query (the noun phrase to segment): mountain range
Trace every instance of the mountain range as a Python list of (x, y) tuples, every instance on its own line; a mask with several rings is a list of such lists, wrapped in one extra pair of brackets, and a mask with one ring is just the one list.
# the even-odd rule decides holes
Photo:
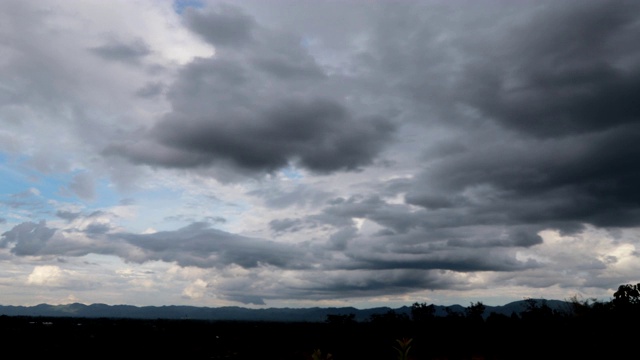
[[(185, 319), (219, 321), (266, 321), (289, 322), (322, 322), (326, 320), (328, 315), (355, 315), (355, 321), (365, 321), (375, 314), (382, 315), (392, 311), (398, 314), (411, 315), (411, 306), (403, 306), (398, 308), (382, 307), (359, 309), (352, 307), (277, 308), (255, 309), (239, 307), (207, 307), (185, 306), (144, 306), (95, 304), (87, 305), (79, 303), (73, 303), (64, 305), (57, 305), (41, 304), (33, 306), (0, 306), (0, 316), (60, 317), (95, 318), (163, 319)], [(514, 313), (519, 314), (527, 309), (531, 299), (513, 302), (499, 306), (485, 306), (484, 317), (494, 313), (510, 316)], [(558, 300), (534, 299), (538, 307), (544, 303), (553, 310), (560, 311), (568, 311), (570, 307), (570, 302)], [(466, 307), (459, 305), (444, 306), (435, 304), (435, 316), (445, 316), (450, 312), (464, 314)]]

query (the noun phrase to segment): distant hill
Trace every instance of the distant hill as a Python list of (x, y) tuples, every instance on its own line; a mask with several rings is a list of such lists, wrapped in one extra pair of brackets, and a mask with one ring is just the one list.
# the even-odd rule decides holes
[[(42, 304), (34, 306), (0, 306), (0, 315), (13, 316), (57, 317), (100, 318), (161, 319), (184, 319), (226, 321), (266, 321), (289, 322), (322, 322), (326, 320), (328, 315), (346, 315), (355, 314), (355, 321), (368, 321), (373, 314), (383, 314), (393, 311), (398, 314), (405, 314), (410, 316), (411, 306), (405, 306), (398, 308), (383, 307), (364, 309), (349, 307), (276, 308), (254, 309), (239, 307), (217, 307), (171, 306), (143, 306), (94, 304), (88, 305), (77, 303), (63, 305), (54, 305)], [(527, 300), (513, 302), (500, 306), (486, 306), (484, 316), (486, 317), (493, 312), (509, 316), (513, 313), (519, 314), (527, 308)], [(570, 307), (569, 302), (556, 300), (535, 299), (538, 306), (544, 303), (552, 309), (558, 311), (568, 311)], [(435, 316), (446, 316), (447, 312), (464, 313), (466, 307), (459, 305), (445, 306), (435, 305)]]

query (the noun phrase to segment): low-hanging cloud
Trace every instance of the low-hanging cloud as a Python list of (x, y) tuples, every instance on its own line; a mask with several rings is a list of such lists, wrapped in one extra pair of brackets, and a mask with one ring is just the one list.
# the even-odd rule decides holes
[(174, 231), (165, 231), (148, 234), (136, 234), (117, 232), (106, 222), (90, 222), (82, 228), (68, 228), (62, 229), (48, 226), (44, 220), (38, 223), (28, 222), (19, 224), (1, 235), (0, 248), (10, 248), (12, 253), (18, 256), (82, 256), (92, 253), (118, 256), (125, 260), (140, 263), (157, 260), (176, 263), (181, 266), (193, 266), (205, 268), (222, 267), (233, 264), (246, 268), (253, 268), (261, 266), (272, 266), (293, 269), (303, 269), (308, 267), (306, 254), (302, 249), (266, 240), (246, 237), (211, 228), (208, 223), (195, 223)]
[(235, 264), (245, 268), (253, 268), (263, 265), (268, 265), (285, 268), (305, 268), (305, 254), (298, 249), (266, 240), (250, 238), (229, 233), (208, 227), (207, 223), (195, 223), (177, 230), (138, 235), (132, 234), (117, 234), (113, 236), (139, 248), (145, 253), (135, 261), (160, 260), (170, 262), (174, 261), (181, 266), (216, 267), (225, 266)]

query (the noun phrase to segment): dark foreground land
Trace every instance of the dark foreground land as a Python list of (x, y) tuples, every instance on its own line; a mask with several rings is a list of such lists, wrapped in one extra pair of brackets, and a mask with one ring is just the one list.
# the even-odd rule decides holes
[(390, 313), (365, 322), (354, 322), (347, 316), (338, 316), (321, 323), (219, 322), (188, 320), (156, 320), (19, 317), (0, 316), (0, 336), (7, 352), (20, 353), (20, 358), (37, 359), (53, 358), (74, 359), (272, 359), (292, 360), (321, 359), (374, 359), (387, 360), (402, 359), (395, 348), (399, 339), (412, 339), (408, 359), (506, 359), (639, 359), (637, 315), (614, 316), (609, 312), (600, 314), (590, 310), (588, 314), (560, 314), (542, 311), (528, 316), (490, 316), (486, 318), (474, 318), (473, 314), (442, 317), (425, 316), (413, 318)]
[(535, 360), (640, 359), (640, 284), (621, 285), (610, 302), (573, 300), (565, 312), (550, 308), (545, 302), (527, 301), (524, 311), (510, 315), (487, 313), (483, 303), (473, 303), (462, 312), (447, 311), (446, 316), (435, 316), (434, 305), (414, 303), (410, 315), (393, 312), (373, 315), (367, 321), (355, 321), (353, 314), (327, 315), (326, 322), (284, 322), (177, 320), (158, 319), (154, 320), (103, 318), (0, 316), (0, 338), (7, 354), (19, 354), (4, 358), (36, 359), (55, 358), (69, 359), (151, 359), (322, 360), (395, 360)]

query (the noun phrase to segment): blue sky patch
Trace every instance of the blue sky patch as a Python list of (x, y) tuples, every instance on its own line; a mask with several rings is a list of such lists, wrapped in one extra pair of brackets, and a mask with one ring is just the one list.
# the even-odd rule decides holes
[(203, 8), (204, 6), (203, 2), (198, 0), (175, 0), (173, 3), (173, 7), (175, 12), (179, 14), (182, 14), (186, 9), (190, 7), (198, 9)]

